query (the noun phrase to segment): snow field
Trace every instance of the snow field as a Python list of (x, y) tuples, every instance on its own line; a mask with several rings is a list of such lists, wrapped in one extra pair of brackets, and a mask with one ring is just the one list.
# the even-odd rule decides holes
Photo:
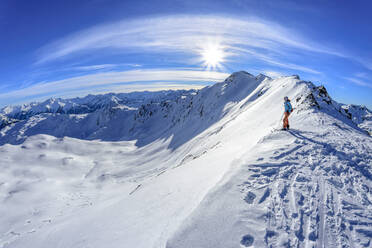
[[(367, 247), (371, 245), (372, 208), (371, 181), (372, 147), (371, 138), (328, 103), (329, 97), (320, 96), (310, 83), (299, 80), (296, 76), (272, 80), (263, 76), (256, 77), (244, 72), (235, 73), (223, 82), (206, 88), (195, 94), (187, 93), (171, 102), (156, 102), (140, 107), (134, 119), (132, 114), (134, 110), (125, 108), (101, 109), (91, 113), (74, 115), (40, 114), (2, 129), (0, 152), (0, 247), (169, 247), (224, 247)], [(291, 131), (274, 131), (281, 127), (282, 100), (287, 95), (296, 109), (290, 117)]]

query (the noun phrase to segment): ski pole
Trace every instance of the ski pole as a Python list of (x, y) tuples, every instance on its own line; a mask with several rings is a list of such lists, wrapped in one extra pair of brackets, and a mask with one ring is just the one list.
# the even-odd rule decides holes
[(280, 119), (279, 122), (280, 123), (279, 126), (281, 125), (284, 115), (284, 111), (283, 114), (282, 114)]

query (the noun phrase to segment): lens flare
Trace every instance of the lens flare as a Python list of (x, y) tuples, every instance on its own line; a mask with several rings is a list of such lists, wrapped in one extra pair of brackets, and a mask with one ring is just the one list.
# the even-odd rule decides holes
[(222, 46), (218, 44), (208, 44), (202, 49), (201, 54), (201, 60), (203, 61), (203, 65), (207, 67), (208, 70), (214, 70), (222, 67), (222, 64), (226, 55)]

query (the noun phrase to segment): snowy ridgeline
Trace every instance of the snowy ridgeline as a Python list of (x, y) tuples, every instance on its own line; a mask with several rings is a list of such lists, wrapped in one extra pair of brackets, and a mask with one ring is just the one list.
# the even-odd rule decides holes
[[(254, 76), (245, 72), (236, 72), (222, 82), (199, 90), (181, 91), (143, 92), (124, 94), (109, 94), (70, 99), (50, 99), (44, 102), (4, 108), (0, 113), (0, 247), (156, 247), (179, 248), (200, 247), (372, 247), (372, 139), (365, 131), (372, 131), (372, 113), (367, 108), (353, 105), (343, 105), (333, 101), (323, 86), (318, 87), (295, 76), (272, 79), (263, 75)], [(276, 131), (280, 128), (284, 95), (290, 98), (295, 109), (290, 118), (291, 130), (287, 132)]]
[[(240, 74), (234, 74), (224, 82), (199, 90), (190, 90), (123, 93), (119, 94), (91, 95), (82, 98), (62, 99), (52, 98), (40, 103), (32, 103), (14, 107), (8, 106), (0, 110), (0, 145), (5, 143), (18, 144), (23, 142), (27, 137), (39, 134), (48, 134), (57, 137), (71, 137), (90, 140), (97, 139), (109, 141), (128, 140), (138, 139), (146, 144), (163, 135), (168, 130), (181, 122), (185, 125), (193, 124), (195, 117), (201, 117), (203, 124), (200, 126), (207, 126), (221, 118), (225, 104), (230, 101), (239, 101), (245, 98), (251, 90), (265, 86), (261, 82), (266, 80), (275, 83), (268, 77), (261, 74), (255, 77), (247, 73), (241, 72), (242, 75), (246, 75), (254, 79), (254, 83), (247, 85), (234, 85), (234, 79)], [(295, 105), (299, 105), (299, 108), (315, 107), (336, 117), (344, 116), (360, 127), (368, 132), (372, 133), (372, 112), (363, 106), (340, 104), (332, 100), (323, 86), (317, 87), (309, 82), (298, 81), (308, 86), (308, 90), (293, 100)], [(256, 97), (260, 96), (265, 92), (266, 88), (263, 88)], [(153, 136), (148, 140), (143, 140), (145, 136)], [(199, 127), (195, 127), (195, 131), (199, 131)], [(292, 76), (295, 80), (299, 78)]]

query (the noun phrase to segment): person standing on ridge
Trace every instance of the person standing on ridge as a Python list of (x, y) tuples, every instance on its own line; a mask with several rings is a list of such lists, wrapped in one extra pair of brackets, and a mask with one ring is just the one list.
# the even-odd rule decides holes
[(290, 101), (287, 96), (285, 97), (284, 98), (284, 106), (285, 110), (283, 122), (283, 130), (289, 130), (289, 123), (288, 118), (291, 112), (293, 112), (293, 109), (291, 104)]

